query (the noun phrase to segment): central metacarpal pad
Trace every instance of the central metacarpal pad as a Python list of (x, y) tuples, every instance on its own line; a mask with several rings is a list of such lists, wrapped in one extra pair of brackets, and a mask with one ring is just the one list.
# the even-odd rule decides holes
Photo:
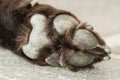
[(29, 37), (29, 41), (28, 44), (23, 46), (23, 51), (27, 57), (32, 58), (30, 59), (35, 59), (39, 56), (37, 55), (41, 52), (39, 52), (40, 48), (41, 48), (50, 42), (50, 41), (47, 37), (45, 30), (45, 29), (47, 26), (47, 19), (44, 15), (38, 14), (36, 14), (32, 16), (30, 20), (31, 26), (32, 24), (32, 30)]
[(62, 15), (58, 15), (54, 20), (54, 27), (59, 33), (64, 34), (66, 30), (70, 27), (77, 26), (79, 23), (76, 19), (69, 15), (63, 14)]

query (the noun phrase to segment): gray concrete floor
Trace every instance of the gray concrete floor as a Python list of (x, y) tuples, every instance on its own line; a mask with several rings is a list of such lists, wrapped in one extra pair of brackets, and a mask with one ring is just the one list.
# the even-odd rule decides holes
[[(78, 72), (72, 72), (64, 68), (46, 67), (45, 67), (34, 65), (28, 62), (22, 58), (13, 54), (13, 53), (7, 50), (0, 47), (0, 80), (120, 80), (120, 56), (119, 58), (120, 50), (120, 41), (119, 43), (120, 37), (120, 22), (119, 24), (120, 18), (120, 0), (63, 0), (65, 1), (57, 0), (39, 0), (40, 3), (43, 4), (41, 3), (49, 4), (57, 8), (69, 11), (73, 13), (83, 21), (87, 22), (93, 25), (96, 31), (102, 35), (100, 36), (103, 36), (107, 42), (107, 44), (111, 46), (113, 53), (113, 58), (109, 61), (104, 61), (95, 65), (95, 69), (91, 70), (81, 70)], [(117, 34), (117, 38), (116, 36)]]
[(120, 66), (119, 66), (120, 64), (119, 59), (112, 58), (110, 61), (104, 61), (95, 65), (95, 69), (91, 70), (81, 70), (78, 72), (72, 72), (67, 69), (63, 68), (55, 67), (57, 68), (53, 67), (45, 67), (34, 65), (26, 61), (20, 57), (17, 56), (10, 52), (10, 51), (0, 48), (1, 53), (0, 54), (0, 80), (120, 80)]

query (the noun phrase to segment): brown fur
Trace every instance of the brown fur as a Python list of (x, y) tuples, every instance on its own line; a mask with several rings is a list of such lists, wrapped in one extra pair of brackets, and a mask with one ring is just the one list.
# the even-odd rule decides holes
[[(83, 24), (77, 28), (75, 26), (71, 26), (64, 35), (58, 33), (53, 27), (53, 22), (56, 16), (63, 14), (65, 14), (69, 15), (73, 17), (81, 24), (82, 22), (75, 16), (71, 13), (66, 11), (54, 8), (48, 5), (36, 4), (33, 8), (30, 3), (27, 3), (31, 1), (29, 0), (8, 0), (0, 0), (0, 45), (4, 47), (9, 49), (19, 55), (25, 58), (29, 61), (36, 64), (45, 66), (48, 65), (45, 61), (45, 57), (46, 58), (52, 54), (54, 52), (56, 52), (60, 57), (60, 64), (61, 64), (66, 67), (73, 71), (77, 71), (82, 68), (93, 68), (93, 63), (100, 62), (106, 54), (105, 51), (99, 48), (97, 48), (90, 50), (88, 50), (84, 51), (92, 55), (96, 56), (95, 60), (90, 64), (86, 66), (82, 67), (76, 67), (71, 65), (67, 63), (66, 59), (67, 55), (68, 54), (70, 49), (72, 49), (76, 51), (79, 51), (83, 49), (79, 49), (77, 46), (73, 46), (71, 42), (74, 35), (74, 32), (78, 29), (85, 29), (85, 24)], [(37, 13), (42, 14), (46, 16), (48, 20), (48, 28), (46, 28), (46, 32), (48, 37), (51, 41), (52, 43), (51, 45), (47, 45), (40, 49), (41, 54), (39, 54), (38, 58), (34, 60), (30, 59), (24, 55), (24, 54), (21, 48), (23, 48), (21, 47), (29, 42), (29, 35), (32, 29), (32, 27), (30, 23), (30, 19), (32, 15), (36, 14)], [(101, 45), (105, 45), (105, 43), (104, 41), (96, 32), (90, 31), (91, 32), (96, 36), (98, 40)], [(100, 53), (102, 54), (99, 54)]]

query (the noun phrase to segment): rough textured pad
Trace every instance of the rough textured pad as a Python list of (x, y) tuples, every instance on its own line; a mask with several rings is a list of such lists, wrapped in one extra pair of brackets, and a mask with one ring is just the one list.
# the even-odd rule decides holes
[(64, 34), (65, 32), (69, 27), (76, 26), (79, 24), (78, 21), (71, 16), (67, 15), (63, 14), (65, 15), (60, 15), (55, 18), (54, 23), (54, 28), (56, 28), (56, 29), (59, 33)]
[(68, 63), (75, 66), (85, 66), (93, 62), (94, 58), (94, 57), (88, 54), (86, 54), (80, 51), (81, 52), (73, 52), (69, 53), (68, 58)]
[(29, 41), (27, 45), (23, 46), (23, 50), (26, 56), (30, 57), (28, 58), (36, 59), (39, 53), (39, 49), (41, 48), (45, 45), (49, 43), (49, 39), (47, 37), (45, 31), (46, 26), (47, 28), (47, 20), (45, 16), (40, 14), (36, 14), (32, 16), (30, 21), (32, 25), (33, 28), (29, 38)]
[(81, 48), (86, 49), (91, 49), (97, 47), (98, 42), (95, 36), (90, 32), (84, 29), (80, 29), (77, 31), (76, 32), (72, 41), (74, 45), (78, 45), (79, 47), (79, 44)]
[(45, 59), (46, 63), (47, 63), (51, 66), (55, 67), (59, 67), (60, 66), (58, 62), (59, 61), (59, 57), (58, 54), (53, 53), (52, 55)]

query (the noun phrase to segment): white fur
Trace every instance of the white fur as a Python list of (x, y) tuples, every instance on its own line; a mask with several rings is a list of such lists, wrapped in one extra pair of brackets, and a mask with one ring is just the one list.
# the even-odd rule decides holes
[(86, 29), (91, 30), (93, 30), (94, 29), (92, 25), (88, 24), (86, 25)]
[(80, 23), (79, 22), (71, 16), (63, 14), (64, 15), (60, 15), (55, 18), (54, 23), (54, 27), (59, 33), (64, 34), (65, 32), (69, 27), (76, 26)]
[(26, 56), (30, 57), (28, 58), (36, 59), (39, 53), (39, 49), (43, 47), (45, 45), (49, 43), (49, 39), (47, 37), (45, 31), (46, 26), (47, 28), (47, 20), (45, 16), (40, 14), (36, 14), (32, 16), (30, 21), (33, 27), (32, 31), (29, 38), (29, 43), (27, 45), (23, 46), (23, 50)]
[(33, 6), (37, 4), (38, 2), (38, 0), (32, 0), (31, 5)]

